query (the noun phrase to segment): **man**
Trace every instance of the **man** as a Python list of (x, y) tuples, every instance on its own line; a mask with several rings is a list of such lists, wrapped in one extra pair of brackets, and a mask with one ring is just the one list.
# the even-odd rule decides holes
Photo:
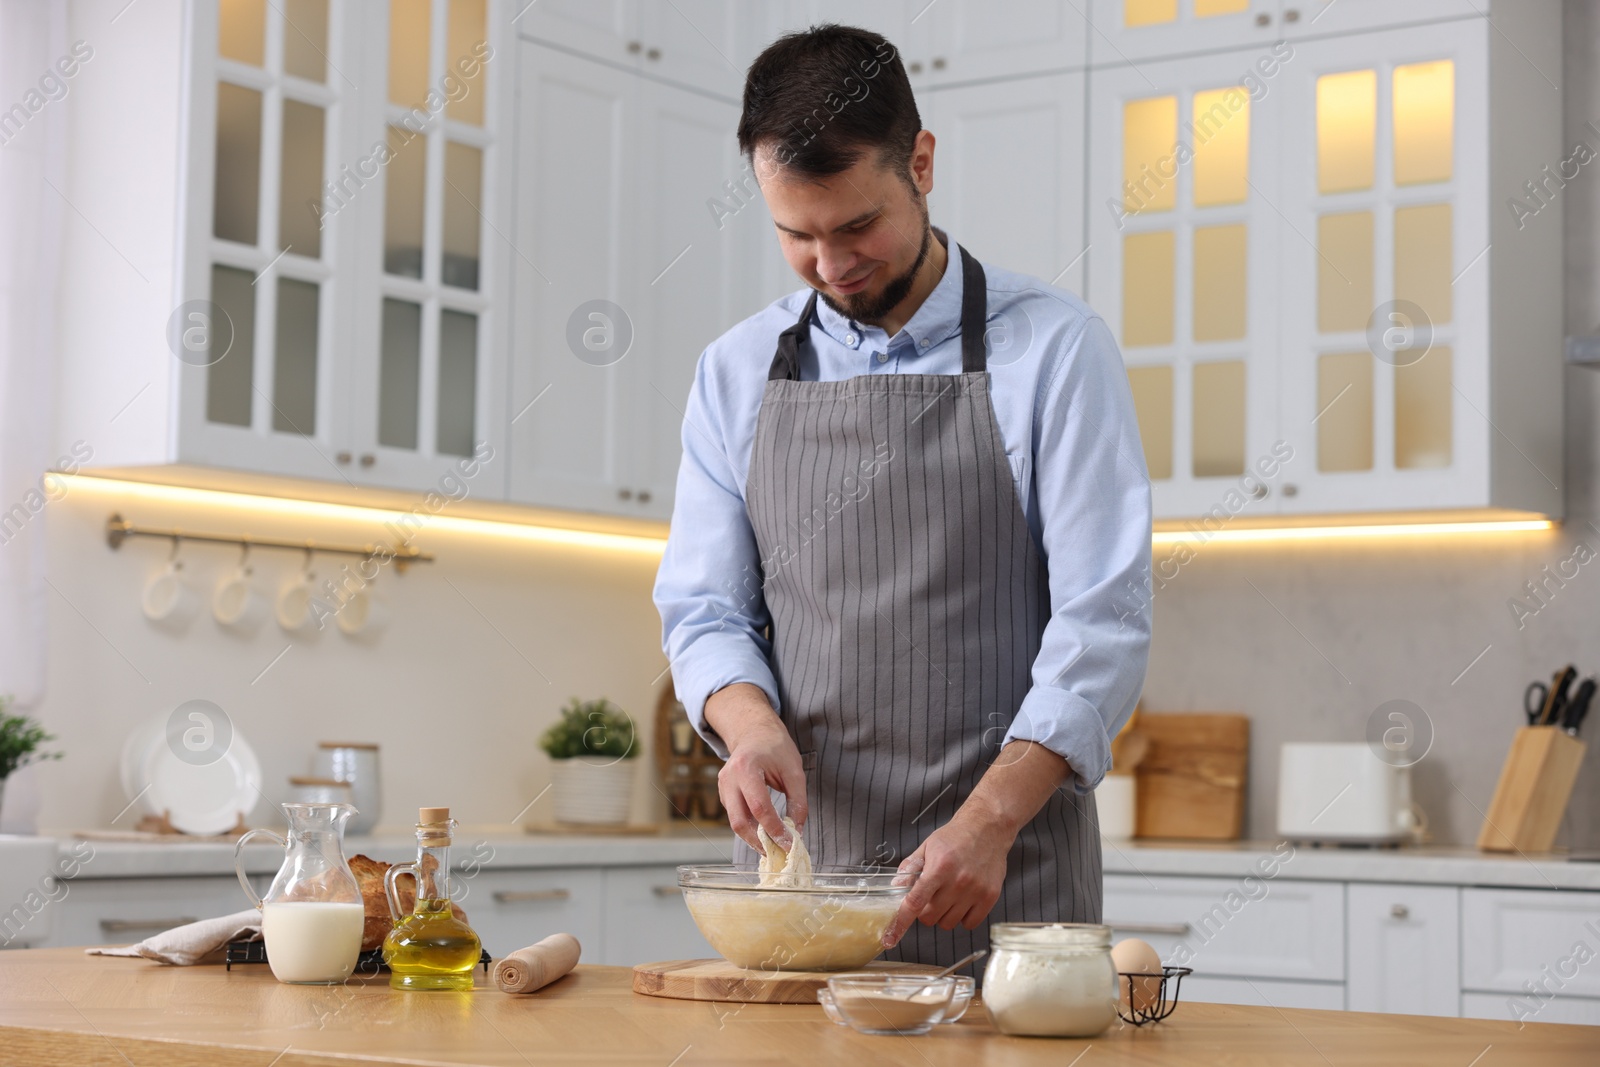
[(1126, 374), (1106, 325), (1075, 297), (1038, 280), (979, 263), (929, 224), (935, 137), (923, 129), (900, 58), (880, 35), (849, 27), (821, 26), (777, 40), (749, 68), (738, 135), (758, 177), (787, 262), (807, 285), (736, 326), (704, 351), (687, 408), (676, 508), (655, 591), (677, 690), (700, 732), (726, 760), (718, 787), (735, 833), (758, 849), (757, 824), (785, 847), (784, 806), (819, 863), (893, 865), (921, 873), (884, 940), (892, 958), (945, 965), (987, 942), (988, 922), (1100, 920), (1100, 844), (1092, 791), (1109, 766), (1109, 740), (1131, 712), (1142, 685), (1149, 638), (1150, 494)]

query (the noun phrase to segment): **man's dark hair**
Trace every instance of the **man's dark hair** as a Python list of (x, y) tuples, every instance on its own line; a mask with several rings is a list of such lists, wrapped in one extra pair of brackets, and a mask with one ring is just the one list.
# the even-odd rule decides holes
[(825, 178), (850, 169), (869, 149), (878, 151), (880, 165), (909, 179), (909, 163), (921, 122), (914, 97), (898, 51), (880, 34), (854, 27), (826, 24), (783, 36), (763, 51), (748, 69), (743, 98), (743, 111), (737, 133), (741, 151), (751, 158), (760, 147), (784, 170), (812, 179)]

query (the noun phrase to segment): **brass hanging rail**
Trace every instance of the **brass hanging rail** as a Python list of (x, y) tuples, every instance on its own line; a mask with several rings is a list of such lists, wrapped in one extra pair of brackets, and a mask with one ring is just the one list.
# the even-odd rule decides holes
[(138, 537), (171, 540), (175, 549), (182, 541), (236, 545), (249, 549), (268, 548), (301, 551), (311, 554), (356, 556), (364, 559), (383, 557), (393, 562), (402, 574), (411, 563), (434, 562), (434, 555), (402, 543), (392, 546), (369, 544), (359, 546), (335, 544), (315, 541), (192, 532), (176, 528), (160, 528), (139, 526), (126, 520), (118, 513), (114, 513), (107, 519), (106, 536), (108, 545), (115, 551), (128, 539)]

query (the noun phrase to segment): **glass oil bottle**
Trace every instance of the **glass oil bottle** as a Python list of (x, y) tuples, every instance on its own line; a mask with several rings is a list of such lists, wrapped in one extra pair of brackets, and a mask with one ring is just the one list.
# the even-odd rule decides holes
[[(391, 972), (391, 988), (414, 990), (472, 990), (473, 972), (480, 962), (482, 948), (478, 935), (462, 920), (455, 917), (451, 908), (449, 849), (456, 824), (445, 807), (421, 808), (417, 825), (418, 855), (416, 862), (395, 865), (386, 874), (385, 887), (394, 927), (384, 940), (382, 955)], [(408, 875), (416, 881), (416, 901), (409, 914), (404, 914), (396, 878)]]

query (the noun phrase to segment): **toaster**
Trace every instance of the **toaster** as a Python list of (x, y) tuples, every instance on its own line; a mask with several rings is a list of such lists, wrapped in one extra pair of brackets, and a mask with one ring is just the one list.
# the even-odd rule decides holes
[(1412, 804), (1410, 766), (1396, 766), (1379, 759), (1366, 742), (1337, 743), (1284, 743), (1281, 748), (1278, 802), (1278, 834), (1292, 841), (1341, 844), (1396, 844), (1410, 840), (1417, 826)]

